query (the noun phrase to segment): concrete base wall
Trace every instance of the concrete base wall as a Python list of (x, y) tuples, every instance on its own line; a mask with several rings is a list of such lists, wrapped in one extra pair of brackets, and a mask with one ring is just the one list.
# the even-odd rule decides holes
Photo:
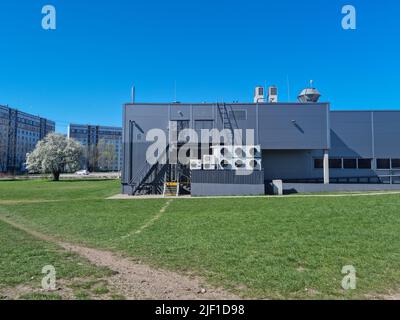
[(258, 195), (265, 195), (265, 188), (264, 184), (223, 184), (201, 183), (192, 183), (192, 190), (191, 192), (192, 196), (235, 196)]
[(124, 184), (123, 183), (121, 188), (122, 194), (124, 194), (131, 195), (132, 191), (132, 187), (128, 185)]
[(346, 184), (331, 184), (327, 185), (321, 184), (303, 184), (289, 183), (285, 183), (283, 187), (286, 194), (291, 193), (305, 193), (328, 192), (352, 192), (375, 191), (381, 191), (400, 190), (400, 184)]

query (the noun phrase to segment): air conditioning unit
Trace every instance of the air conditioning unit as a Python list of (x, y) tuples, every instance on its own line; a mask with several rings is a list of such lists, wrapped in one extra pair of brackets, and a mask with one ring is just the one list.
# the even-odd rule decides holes
[(219, 159), (217, 165), (219, 170), (234, 170), (233, 160), (231, 159)]
[(233, 146), (214, 146), (213, 149), (213, 154), (216, 160), (217, 159), (232, 159), (234, 156), (233, 151), (234, 153), (234, 149)]
[(190, 170), (201, 170), (202, 168), (202, 161), (200, 160), (195, 159), (191, 159), (190, 162)]
[(234, 162), (234, 170), (246, 170), (246, 160), (244, 159), (235, 159)]
[(255, 88), (254, 99), (254, 103), (264, 103), (265, 101), (264, 87), (259, 86)]
[(259, 146), (247, 146), (246, 149), (247, 158), (260, 158), (262, 157), (261, 146), (257, 145)]
[(248, 157), (247, 152), (247, 150), (245, 146), (235, 146), (233, 152), (235, 158), (246, 158)]
[(271, 103), (278, 103), (278, 88), (276, 86), (272, 86), (268, 88), (268, 102)]
[(216, 168), (216, 164), (215, 157), (212, 155), (204, 155), (203, 158), (203, 169), (206, 170), (215, 170)]
[(260, 159), (248, 159), (246, 160), (246, 164), (245, 166), (246, 170), (255, 171), (261, 171), (262, 169), (262, 160)]

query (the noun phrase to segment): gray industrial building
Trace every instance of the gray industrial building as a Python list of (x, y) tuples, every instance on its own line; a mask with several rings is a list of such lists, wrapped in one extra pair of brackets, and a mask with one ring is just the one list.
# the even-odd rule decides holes
[[(400, 111), (330, 111), (330, 104), (317, 102), (320, 96), (317, 90), (312, 87), (303, 91), (299, 96), (299, 103), (278, 103), (276, 88), (270, 88), (268, 99), (264, 99), (264, 90), (256, 89), (254, 103), (130, 103), (123, 106), (124, 147), (122, 185), (123, 193), (132, 195), (145, 194), (165, 194), (166, 190), (174, 188), (173, 193), (180, 194), (189, 193), (194, 196), (217, 195), (254, 195), (267, 193), (273, 180), (282, 180), (286, 191), (295, 192), (400, 189)], [(212, 170), (200, 166), (192, 170), (191, 165), (157, 163), (149, 164), (146, 159), (146, 152), (152, 142), (145, 139), (151, 129), (162, 129), (168, 138), (172, 127), (181, 129), (190, 128), (201, 134), (201, 129), (226, 129), (234, 134), (237, 129), (254, 129), (254, 141), (250, 144), (260, 147), (260, 168), (246, 174), (240, 174), (230, 166), (221, 166), (218, 162)], [(165, 153), (169, 154), (172, 149), (180, 148), (179, 141), (168, 140)], [(201, 157), (195, 156), (201, 162)]]
[[(81, 143), (85, 149), (86, 156), (82, 167), (92, 171), (102, 170), (103, 171), (120, 171), (122, 166), (122, 127), (117, 127), (93, 125), (70, 124), (68, 128), (68, 137), (73, 139)], [(100, 141), (103, 141), (105, 145), (110, 145), (114, 151), (104, 158), (112, 157), (108, 160), (106, 159), (102, 160), (103, 156), (99, 153), (103, 152), (98, 148)]]
[(32, 151), (35, 147), (38, 141), (42, 139), (49, 133), (55, 131), (55, 122), (14, 109), (0, 105), (0, 172), (3, 173), (13, 173), (12, 174), (24, 172), (26, 171), (25, 165), (26, 159), (26, 154)]

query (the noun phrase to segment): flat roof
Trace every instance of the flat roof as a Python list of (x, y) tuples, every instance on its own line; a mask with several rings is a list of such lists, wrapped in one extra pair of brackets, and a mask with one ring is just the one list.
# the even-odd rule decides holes
[(127, 103), (123, 106), (136, 106), (134, 105), (143, 106), (177, 106), (181, 105), (184, 106), (214, 106), (218, 104), (222, 104), (236, 106), (257, 106), (255, 105), (264, 106), (302, 106), (325, 105), (330, 105), (330, 112), (400, 112), (400, 105), (398, 109), (352, 109), (344, 110), (332, 109), (329, 102), (306, 103), (294, 102), (263, 103), (236, 102), (200, 102), (193, 102), (195, 103), (187, 102), (172, 102), (168, 103), (164, 102), (137, 102), (133, 103)]
[(122, 127), (110, 126), (101, 125), (83, 124), (74, 124), (69, 124), (70, 129), (72, 127), (86, 128), (91, 127), (95, 127), (101, 129), (113, 130), (117, 131), (121, 131), (122, 129)]
[(36, 115), (25, 112), (15, 108), (12, 108), (8, 106), (4, 105), (0, 105), (1, 108), (4, 109), (9, 110), (13, 110), (17, 112), (17, 115), (21, 115), (27, 117), (37, 120), (44, 119), (42, 120), (46, 120), (46, 122), (51, 123), (55, 125), (55, 121), (49, 119), (41, 116), (40, 115)]
[(177, 106), (182, 105), (187, 106), (185, 105), (208, 106), (214, 106), (220, 104), (231, 105), (244, 106), (242, 105), (254, 106), (259, 105), (274, 106), (278, 105), (283, 106), (291, 105), (296, 106), (300, 106), (305, 105), (303, 106), (322, 105), (328, 105), (331, 103), (327, 102), (310, 103), (290, 102), (267, 103), (260, 103), (238, 102), (193, 102), (195, 103), (187, 102), (170, 102), (172, 103), (160, 102), (161, 103), (156, 102), (152, 103), (148, 102), (137, 102), (133, 103), (124, 103), (125, 106), (143, 105), (154, 106), (164, 106), (175, 105)]

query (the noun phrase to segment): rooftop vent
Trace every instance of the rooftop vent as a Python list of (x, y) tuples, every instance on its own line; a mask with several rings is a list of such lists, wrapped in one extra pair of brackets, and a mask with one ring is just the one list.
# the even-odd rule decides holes
[(268, 102), (271, 103), (278, 103), (278, 88), (275, 86), (270, 86), (268, 89)]
[(254, 101), (254, 103), (264, 103), (265, 101), (264, 87), (259, 86), (255, 88)]
[(303, 90), (298, 97), (299, 102), (304, 103), (316, 103), (318, 102), (321, 95), (317, 89), (313, 87), (313, 82), (311, 79), (310, 83), (310, 87)]

